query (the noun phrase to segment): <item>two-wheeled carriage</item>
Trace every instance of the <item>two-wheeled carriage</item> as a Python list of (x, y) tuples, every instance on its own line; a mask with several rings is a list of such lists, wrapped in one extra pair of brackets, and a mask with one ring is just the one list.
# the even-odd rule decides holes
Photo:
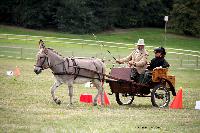
[(116, 98), (117, 103), (120, 105), (127, 105), (132, 104), (133, 100), (134, 100), (134, 96), (145, 97), (151, 97), (151, 101), (153, 106), (158, 107), (166, 107), (169, 105), (170, 99), (170, 90), (174, 96), (176, 95), (175, 88), (175, 76), (169, 75), (168, 74), (168, 69), (166, 68), (155, 68), (152, 72), (152, 78), (150, 82), (143, 84), (145, 83), (139, 83), (132, 80), (131, 80), (130, 76), (131, 72), (131, 68), (112, 68), (110, 73), (110, 77), (105, 81), (109, 84), (112, 94), (114, 93)]

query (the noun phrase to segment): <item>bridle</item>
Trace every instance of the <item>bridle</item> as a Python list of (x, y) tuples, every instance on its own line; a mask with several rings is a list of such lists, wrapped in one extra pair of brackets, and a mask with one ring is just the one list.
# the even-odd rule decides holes
[[(43, 52), (46, 54), (43, 56), (38, 57), (41, 59), (37, 60), (41, 62), (38, 63), (38, 61), (36, 65), (33, 66), (41, 68), (42, 70), (50, 68), (54, 68), (53, 67), (63, 63), (66, 61), (63, 61), (59, 63), (52, 66), (49, 61), (48, 56), (47, 58), (48, 53), (47, 52)], [(44, 64), (46, 61), (48, 65), (44, 66)]]
[[(47, 55), (47, 53), (45, 53), (45, 56), (40, 56), (38, 60), (36, 65), (33, 66), (38, 67), (42, 69), (42, 70), (46, 69), (51, 68)], [(48, 65), (47, 66), (45, 65), (44, 67), (44, 65), (46, 61)]]

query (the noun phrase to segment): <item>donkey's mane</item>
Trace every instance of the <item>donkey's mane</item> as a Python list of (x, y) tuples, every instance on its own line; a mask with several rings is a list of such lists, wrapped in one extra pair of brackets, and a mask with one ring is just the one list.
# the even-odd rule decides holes
[(46, 49), (50, 50), (54, 53), (62, 57), (64, 57), (52, 48), (48, 48)]

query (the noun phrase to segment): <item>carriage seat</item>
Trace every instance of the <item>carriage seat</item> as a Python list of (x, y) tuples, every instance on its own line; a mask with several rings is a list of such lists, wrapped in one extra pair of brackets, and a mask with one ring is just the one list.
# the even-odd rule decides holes
[(167, 78), (167, 74), (168, 70), (167, 68), (162, 68), (156, 67), (158, 68), (154, 68), (152, 72), (152, 81), (155, 82), (160, 82), (161, 77), (162, 78), (166, 78), (165, 79)]
[(161, 78), (169, 80), (172, 84), (174, 87), (175, 85), (175, 76), (173, 75), (168, 75), (168, 69), (166, 68), (154, 68), (152, 74), (152, 81), (155, 82), (160, 82), (160, 79), (163, 79)]
[(131, 81), (130, 75), (131, 73), (131, 68), (112, 68), (110, 73), (110, 77), (111, 76), (124, 80)]

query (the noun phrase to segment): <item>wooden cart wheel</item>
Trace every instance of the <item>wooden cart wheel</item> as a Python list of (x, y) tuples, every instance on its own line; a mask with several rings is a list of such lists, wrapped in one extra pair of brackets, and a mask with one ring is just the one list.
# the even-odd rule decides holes
[(116, 100), (119, 105), (128, 105), (132, 104), (133, 100), (134, 100), (134, 96), (129, 96), (131, 95), (124, 93), (126, 94), (120, 93), (115, 93)]
[(168, 89), (167, 89), (165, 85), (161, 84), (160, 84), (156, 86), (155, 86), (152, 91), (151, 94), (151, 101), (153, 106), (162, 108), (164, 107), (168, 107), (170, 100), (170, 93)]

